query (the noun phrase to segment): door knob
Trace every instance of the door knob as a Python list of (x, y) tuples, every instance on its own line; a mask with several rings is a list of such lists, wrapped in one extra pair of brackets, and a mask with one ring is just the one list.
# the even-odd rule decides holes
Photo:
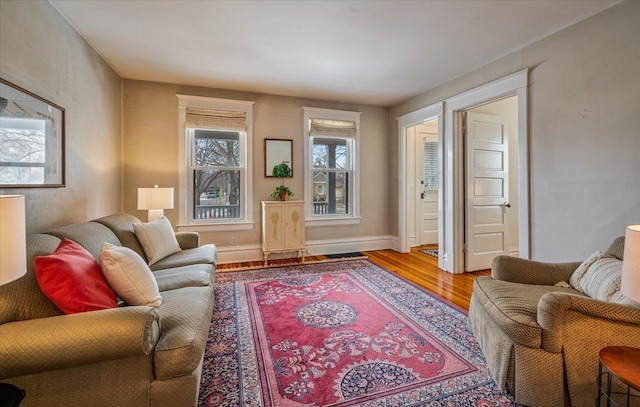
[(511, 204), (507, 202), (505, 204), (504, 202), (504, 206), (507, 208), (510, 208), (511, 206)]

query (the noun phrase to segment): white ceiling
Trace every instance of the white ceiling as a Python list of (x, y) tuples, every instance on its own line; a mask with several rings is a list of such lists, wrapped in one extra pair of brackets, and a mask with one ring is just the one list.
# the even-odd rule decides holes
[(334, 101), (389, 106), (438, 86), (612, 6), (621, 0), (584, 0), (576, 1), (544, 0), (318, 1), (233, 1), (191, 0), (185, 1), (125, 0), (49, 0), (113, 68), (123, 78), (248, 91)]

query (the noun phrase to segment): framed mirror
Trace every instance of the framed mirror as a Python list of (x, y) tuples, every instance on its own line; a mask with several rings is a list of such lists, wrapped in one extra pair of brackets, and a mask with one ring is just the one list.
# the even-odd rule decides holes
[(291, 169), (291, 177), (293, 177), (292, 147), (293, 140), (287, 139), (264, 139), (265, 147), (264, 145), (265, 157), (265, 177), (273, 177), (272, 172), (275, 165), (282, 163), (288, 164)]
[(65, 109), (38, 96), (10, 82), (0, 78), (0, 188), (53, 187), (65, 187), (64, 143), (65, 119)]

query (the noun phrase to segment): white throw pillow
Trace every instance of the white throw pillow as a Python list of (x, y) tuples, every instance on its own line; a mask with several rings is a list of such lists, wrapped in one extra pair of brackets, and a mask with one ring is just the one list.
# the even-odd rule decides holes
[(162, 298), (160, 294), (156, 280), (148, 266), (142, 258), (134, 251), (126, 247), (113, 245), (106, 242), (102, 244), (100, 265), (106, 281), (119, 298), (129, 305), (138, 305), (158, 307), (162, 304)]
[(181, 251), (170, 222), (165, 216), (155, 221), (147, 223), (133, 223), (134, 231), (147, 257), (148, 264), (152, 265), (168, 256), (177, 252)]
[(569, 280), (569, 284), (576, 290), (584, 294), (584, 292), (581, 286), (581, 283), (584, 278), (589, 267), (596, 261), (604, 257), (606, 255), (600, 251), (596, 251), (595, 253), (590, 256), (574, 271)]
[(614, 296), (620, 289), (622, 270), (622, 261), (612, 257), (604, 257), (594, 262), (590, 265), (581, 282), (582, 291), (591, 298), (607, 301), (612, 301)]

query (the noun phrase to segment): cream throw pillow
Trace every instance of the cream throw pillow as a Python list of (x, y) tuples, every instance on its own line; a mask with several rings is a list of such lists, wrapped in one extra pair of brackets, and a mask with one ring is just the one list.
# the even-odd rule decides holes
[(168, 256), (177, 252), (181, 251), (170, 222), (165, 216), (155, 221), (147, 223), (133, 223), (134, 231), (146, 255), (149, 265), (152, 265)]
[(576, 290), (584, 294), (581, 283), (584, 278), (589, 267), (596, 261), (604, 257), (606, 255), (600, 251), (596, 251), (595, 253), (590, 256), (574, 271), (569, 280), (569, 284)]
[(590, 266), (581, 282), (582, 291), (591, 298), (607, 301), (612, 301), (615, 294), (620, 291), (620, 287), (622, 271), (622, 261), (611, 257), (603, 257), (595, 262)]
[(160, 294), (156, 280), (148, 266), (142, 258), (134, 251), (126, 247), (113, 245), (106, 242), (102, 245), (100, 262), (101, 268), (106, 281), (119, 298), (129, 305), (138, 305), (158, 307), (162, 304), (162, 298)]

